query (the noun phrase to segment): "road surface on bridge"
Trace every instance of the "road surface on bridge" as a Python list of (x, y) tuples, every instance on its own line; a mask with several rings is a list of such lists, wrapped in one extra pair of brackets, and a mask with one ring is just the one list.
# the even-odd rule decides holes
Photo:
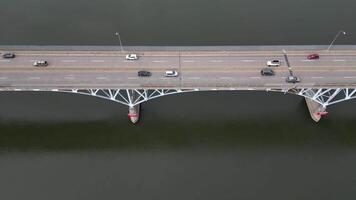
[[(157, 51), (146, 51), (134, 52), (140, 56), (137, 61), (129, 61), (125, 59), (126, 52), (108, 51), (15, 51), (16, 59), (6, 59), (0, 58), (0, 87), (6, 90), (19, 89), (98, 88), (118, 88), (122, 89), (135, 88), (193, 88), (216, 89), (240, 89), (244, 88), (255, 89), (301, 87), (315, 88), (352, 87), (356, 87), (356, 51), (352, 50), (344, 51), (338, 50), (336, 51), (320, 51), (320, 60), (307, 60), (307, 55), (315, 52), (305, 51), (289, 51), (288, 55), (294, 74), (300, 78), (301, 82), (296, 84), (286, 83), (285, 78), (290, 75), (281, 51)], [(272, 68), (277, 72), (275, 76), (261, 76), (260, 70), (266, 67), (266, 61), (276, 59), (282, 61), (281, 66)], [(50, 64), (46, 67), (34, 67), (33, 62), (37, 60), (46, 60)], [(165, 70), (175, 70), (179, 72), (179, 77), (164, 77)], [(151, 77), (138, 77), (136, 71), (145, 70), (153, 72)]]

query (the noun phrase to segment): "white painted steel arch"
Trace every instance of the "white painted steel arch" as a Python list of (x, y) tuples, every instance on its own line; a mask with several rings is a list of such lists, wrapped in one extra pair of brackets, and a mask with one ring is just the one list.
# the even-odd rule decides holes
[(79, 94), (92, 96), (109, 100), (117, 102), (126, 105), (130, 107), (134, 106), (152, 99), (164, 96), (186, 92), (199, 91), (196, 89), (150, 89), (152, 90), (144, 89), (72, 89), (68, 90), (51, 90), (54, 91)]
[(325, 89), (321, 88), (317, 89), (311, 89), (307, 88), (309, 89), (304, 89), (294, 90), (294, 93), (300, 96), (302, 96), (310, 99), (316, 102), (317, 102), (325, 108), (330, 105), (338, 103), (344, 101), (356, 98), (356, 89), (354, 88), (337, 88)]
[[(153, 99), (164, 96), (181, 93), (199, 91), (229, 91), (244, 90), (232, 88), (223, 90), (219, 89), (60, 89), (44, 90), (34, 89), (32, 90), (28, 89), (24, 89), (2, 90), (3, 91), (46, 91), (61, 92), (78, 94), (92, 96), (100, 98), (117, 102), (131, 107), (150, 100)], [(317, 89), (309, 88), (300, 88), (278, 89), (274, 89), (270, 88), (264, 90), (267, 91), (280, 92), (294, 94), (310, 99), (318, 103), (324, 107), (344, 101), (356, 98), (356, 88), (337, 88), (325, 89), (321, 88)], [(263, 91), (260, 89), (247, 88), (246, 90), (256, 90)]]

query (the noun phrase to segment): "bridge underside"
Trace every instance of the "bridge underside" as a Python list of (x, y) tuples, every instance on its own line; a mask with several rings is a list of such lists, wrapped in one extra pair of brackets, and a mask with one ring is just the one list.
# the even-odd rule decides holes
[[(71, 93), (92, 96), (117, 102), (129, 106), (129, 116), (135, 116), (135, 119), (130, 121), (136, 122), (138, 119), (139, 105), (142, 103), (150, 100), (156, 98), (169, 95), (187, 92), (202, 91), (214, 91), (218, 89), (143, 89), (47, 89), (34, 89), (30, 90), (22, 89), (0, 89), (0, 91), (40, 91), (44, 92), (46, 91)], [(281, 89), (275, 89), (269, 88), (263, 90), (266, 91), (280, 92), (294, 94), (304, 97), (306, 100), (309, 110), (314, 121), (319, 121), (320, 118), (319, 113), (325, 112), (327, 106), (351, 99), (356, 98), (356, 89), (352, 88), (332, 88), (328, 89), (320, 88), (303, 88)], [(232, 91), (225, 89), (218, 90), (221, 91)], [(247, 89), (250, 90), (262, 90), (258, 89)]]

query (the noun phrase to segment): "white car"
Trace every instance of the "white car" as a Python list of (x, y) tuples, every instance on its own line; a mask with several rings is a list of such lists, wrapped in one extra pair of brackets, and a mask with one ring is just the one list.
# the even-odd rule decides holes
[(47, 63), (49, 62), (41, 60), (39, 61), (35, 61), (33, 64), (33, 66), (40, 67), (45, 67), (49, 64)]
[(166, 77), (177, 77), (178, 76), (178, 72), (177, 71), (173, 71), (169, 70), (171, 71), (166, 71), (165, 74)]
[(280, 61), (278, 60), (269, 60), (271, 61), (267, 61), (267, 66), (272, 67), (276, 67), (280, 66)]
[(138, 60), (138, 58), (137, 54), (127, 54), (126, 56), (126, 60)]

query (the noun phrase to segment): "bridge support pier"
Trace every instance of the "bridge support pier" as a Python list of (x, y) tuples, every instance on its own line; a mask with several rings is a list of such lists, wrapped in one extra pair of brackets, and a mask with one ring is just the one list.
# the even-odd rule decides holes
[(129, 110), (128, 115), (130, 121), (134, 124), (138, 122), (140, 117), (140, 104), (133, 106), (129, 106)]
[(140, 117), (140, 104), (132, 105), (132, 102), (136, 99), (138, 98), (138, 94), (133, 90), (127, 90), (128, 98), (130, 103), (129, 105), (129, 109), (128, 116), (130, 121), (134, 124), (138, 122)]
[(324, 113), (326, 111), (326, 107), (325, 107), (317, 102), (312, 100), (312, 99), (305, 97), (305, 100), (310, 114), (312, 119), (316, 122), (318, 122), (321, 118), (321, 113)]

